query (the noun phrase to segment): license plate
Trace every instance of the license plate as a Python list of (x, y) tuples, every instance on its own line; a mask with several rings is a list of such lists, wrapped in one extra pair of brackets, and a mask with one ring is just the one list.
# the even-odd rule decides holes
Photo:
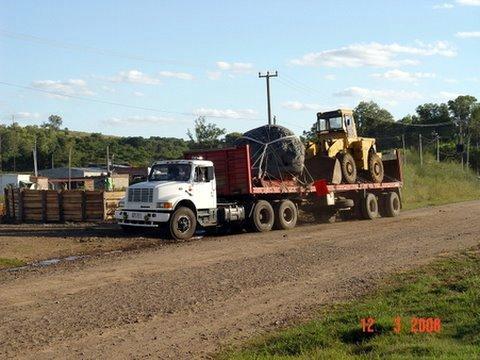
[(143, 213), (137, 212), (132, 212), (131, 214), (131, 218), (134, 219), (143, 219)]

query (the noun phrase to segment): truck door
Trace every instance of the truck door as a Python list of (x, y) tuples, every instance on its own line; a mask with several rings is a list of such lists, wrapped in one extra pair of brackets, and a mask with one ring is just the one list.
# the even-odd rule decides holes
[(345, 115), (345, 125), (348, 139), (349, 138), (355, 138), (357, 137), (356, 128), (355, 123), (354, 125), (353, 117), (349, 115)]
[(215, 175), (214, 174), (213, 167), (203, 166), (196, 166), (195, 171), (193, 189), (194, 202), (198, 210), (199, 209), (213, 209), (217, 207)]

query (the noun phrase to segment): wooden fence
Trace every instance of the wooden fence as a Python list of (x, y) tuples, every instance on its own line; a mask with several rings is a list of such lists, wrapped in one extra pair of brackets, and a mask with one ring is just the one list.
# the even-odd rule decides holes
[(9, 221), (24, 222), (101, 222), (113, 219), (114, 212), (118, 205), (119, 200), (125, 196), (125, 192), (86, 191), (80, 190), (65, 190), (61, 191), (49, 190), (32, 190), (13, 188), (7, 188), (5, 191), (5, 216)]

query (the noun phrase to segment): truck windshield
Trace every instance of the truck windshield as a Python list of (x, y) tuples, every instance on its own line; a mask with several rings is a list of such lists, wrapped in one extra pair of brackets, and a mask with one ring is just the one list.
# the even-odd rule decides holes
[(191, 165), (187, 164), (179, 164), (172, 163), (168, 164), (157, 164), (152, 167), (149, 177), (149, 181), (189, 181), (191, 174)]
[(343, 128), (343, 118), (341, 117), (333, 117), (329, 119), (330, 130), (342, 130)]

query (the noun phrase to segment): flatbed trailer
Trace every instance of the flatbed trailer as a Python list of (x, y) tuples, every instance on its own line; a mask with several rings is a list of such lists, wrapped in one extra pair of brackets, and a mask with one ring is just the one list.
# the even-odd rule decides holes
[(401, 160), (398, 152), (383, 158), (386, 182), (378, 183), (363, 181), (352, 184), (330, 184), (323, 179), (314, 179), (305, 175), (301, 177), (288, 176), (278, 179), (257, 176), (262, 172), (252, 166), (249, 145), (239, 147), (189, 152), (185, 154), (184, 159), (159, 161), (153, 164), (148, 181), (130, 186), (120, 208), (115, 213), (116, 220), (125, 230), (129, 231), (144, 227), (166, 227), (173, 238), (180, 239), (189, 239), (198, 228), (213, 228), (230, 227), (234, 225), (261, 232), (277, 229), (287, 230), (296, 226), (300, 210), (309, 213), (319, 220), (332, 221), (340, 216), (373, 219), (379, 216), (396, 216), (400, 213), (402, 179)]

